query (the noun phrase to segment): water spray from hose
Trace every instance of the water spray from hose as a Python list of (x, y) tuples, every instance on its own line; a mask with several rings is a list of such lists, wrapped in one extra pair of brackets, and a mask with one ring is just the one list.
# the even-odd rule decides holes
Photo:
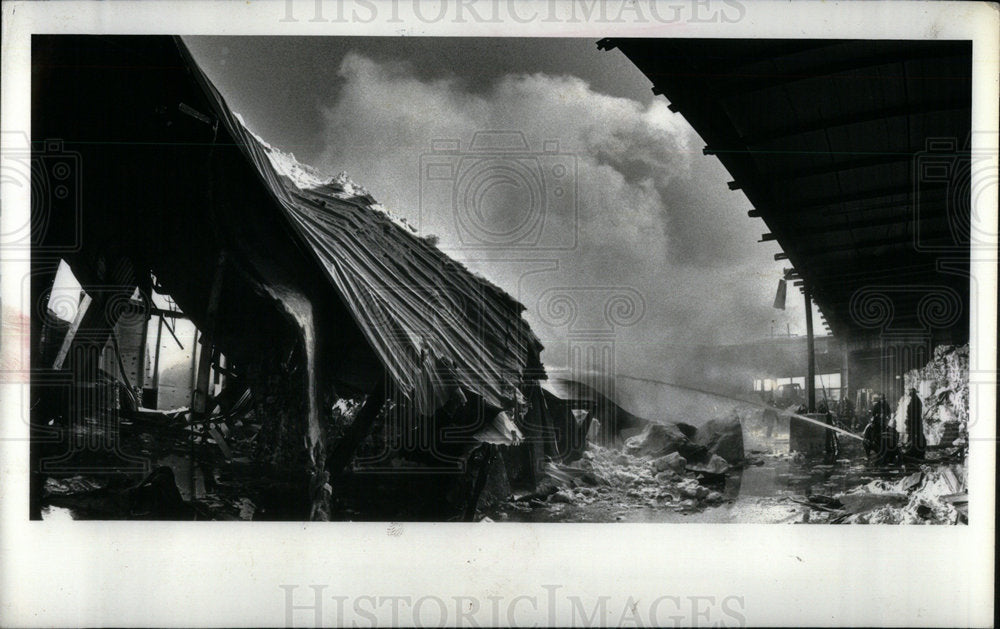
[[(703, 389), (697, 387), (662, 381), (654, 379), (617, 374), (617, 377), (635, 381), (643, 382), (677, 388), (700, 393), (711, 396), (744, 403), (763, 409), (774, 408), (755, 398), (746, 398)], [(830, 430), (856, 440), (863, 441), (861, 436), (819, 420), (785, 410), (779, 409), (780, 413), (799, 420), (813, 424), (825, 429)]]

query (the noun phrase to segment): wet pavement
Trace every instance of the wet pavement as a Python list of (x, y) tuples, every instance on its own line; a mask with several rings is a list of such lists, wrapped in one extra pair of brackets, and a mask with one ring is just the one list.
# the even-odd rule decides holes
[[(714, 499), (687, 499), (669, 486), (657, 492), (655, 477), (589, 488), (578, 488), (569, 492), (574, 499), (510, 501), (486, 515), (495, 521), (536, 522), (667, 522), (734, 523), (785, 523), (822, 521), (826, 513), (805, 503), (809, 496), (834, 496), (878, 479), (889, 481), (899, 480), (913, 471), (902, 468), (875, 468), (867, 463), (859, 444), (843, 442), (837, 458), (811, 458), (788, 452), (787, 433), (767, 437), (747, 429), (743, 434), (748, 445), (746, 466), (728, 472), (722, 482), (702, 483), (708, 489), (720, 492)], [(627, 462), (619, 452), (607, 459), (633, 472), (648, 462), (638, 457)], [(895, 500), (891, 494), (883, 497), (887, 505)]]

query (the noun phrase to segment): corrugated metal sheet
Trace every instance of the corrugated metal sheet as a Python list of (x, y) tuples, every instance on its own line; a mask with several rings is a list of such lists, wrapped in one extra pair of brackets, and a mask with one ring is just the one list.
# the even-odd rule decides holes
[[(537, 357), (542, 347), (521, 315), (525, 307), (497, 287), (467, 270), (376, 204), (368, 194), (342, 178), (327, 179), (264, 142), (247, 129), (203, 73), (178, 38), (177, 43), (214, 107), (218, 119), (256, 168), (274, 200), (350, 310), (357, 325), (399, 388), (422, 414), (428, 414), (445, 402), (449, 386), (457, 384), (497, 408), (511, 408), (527, 369), (536, 379), (541, 372)], [(350, 362), (350, 355), (337, 358)]]

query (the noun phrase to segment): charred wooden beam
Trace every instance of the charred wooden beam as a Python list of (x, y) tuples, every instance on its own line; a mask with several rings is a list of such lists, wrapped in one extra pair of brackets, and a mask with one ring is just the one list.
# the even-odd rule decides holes
[(482, 493), (486, 485), (496, 454), (497, 448), (491, 444), (483, 444), (484, 451), (473, 489), (472, 493), (466, 505), (464, 515), (464, 521), (469, 522), (474, 521), (476, 510)]
[(363, 439), (367, 436), (385, 404), (388, 374), (383, 374), (378, 377), (375, 389), (365, 400), (364, 405), (353, 422), (331, 452), (326, 461), (326, 470), (333, 476), (342, 474), (352, 460), (357, 449)]
[(861, 201), (899, 195), (912, 195), (914, 191), (914, 185), (906, 184), (839, 194), (810, 199), (804, 199), (793, 204), (798, 211), (815, 209), (838, 204)]
[(215, 326), (221, 294), (226, 258), (226, 252), (224, 251), (219, 254), (209, 298), (205, 328), (202, 332), (202, 348), (199, 359), (196, 386), (192, 394), (192, 401), (191, 406), (194, 421), (202, 419), (207, 413), (208, 390), (211, 366), (213, 359), (213, 351)]
[(971, 94), (959, 91), (953, 95), (949, 94), (948, 98), (919, 103), (907, 103), (906, 105), (881, 108), (839, 116), (823, 118), (790, 125), (767, 133), (743, 138), (747, 146), (756, 146), (806, 133), (878, 120), (885, 120), (903, 116), (918, 115), (968, 108), (971, 104)]
[(183, 312), (179, 311), (162, 309), (157, 307), (151, 307), (149, 310), (150, 314), (173, 319), (184, 319), (189, 318)]
[[(885, 247), (889, 247), (909, 251), (914, 249), (913, 241), (898, 237), (888, 237), (835, 245), (824, 245), (820, 243), (813, 246), (798, 245), (794, 248), (797, 253), (809, 257), (821, 257), (833, 253)], [(934, 231), (923, 236), (928, 240), (935, 240), (951, 236), (950, 231)]]
[[(161, 346), (163, 323), (163, 319), (159, 317), (158, 321), (156, 339), (156, 348), (154, 353), (153, 364), (152, 382), (151, 383), (154, 394), (158, 399), (159, 379), (160, 373), (159, 369)], [(152, 405), (155, 409), (155, 404)]]
[(960, 46), (963, 42), (949, 42), (948, 46), (928, 47), (921, 49), (906, 48), (897, 52), (876, 54), (864, 57), (844, 58), (827, 58), (812, 66), (796, 72), (776, 73), (765, 75), (756, 75), (723, 70), (716, 73), (708, 72), (700, 72), (698, 77), (709, 83), (724, 84), (715, 90), (723, 99), (791, 85), (799, 82), (839, 75), (846, 81), (857, 80), (858, 76), (850, 73), (860, 70), (869, 70), (876, 67), (925, 59), (945, 58), (951, 55), (961, 54)]
[(769, 175), (774, 182), (781, 182), (813, 176), (833, 174), (859, 169), (913, 162), (919, 151), (888, 151), (882, 154), (841, 161), (833, 161), (825, 164), (806, 166), (784, 170)]
[(76, 314), (72, 323), (64, 338), (53, 365), (53, 369), (61, 369), (71, 346), (83, 320), (92, 302), (91, 296), (85, 294), (78, 306)]

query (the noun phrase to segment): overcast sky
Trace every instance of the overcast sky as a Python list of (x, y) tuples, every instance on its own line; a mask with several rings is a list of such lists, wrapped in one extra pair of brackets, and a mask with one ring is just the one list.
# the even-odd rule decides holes
[[(703, 142), (680, 115), (669, 112), (665, 98), (652, 96), (649, 81), (618, 50), (600, 52), (592, 39), (300, 38), (184, 38), (200, 64), (249, 127), (268, 142), (331, 176), (344, 171), (390, 210), (418, 226), (422, 234), (437, 234), (442, 249), (513, 294), (527, 306), (526, 317), (547, 348), (542, 358), (551, 367), (565, 366), (569, 343), (602, 343), (600, 331), (612, 331), (619, 371), (650, 377), (667, 377), (697, 345), (739, 343), (785, 332), (804, 333), (804, 311), (799, 290), (790, 290), (785, 312), (771, 307), (784, 263), (773, 261), (778, 244), (756, 242), (767, 226), (745, 214), (750, 207), (742, 192), (728, 190), (729, 175), (714, 157), (702, 155)], [(495, 168), (497, 150), (519, 135), (480, 136), (480, 148), (469, 144), (479, 131), (517, 131), (527, 142), (530, 155), (509, 172)], [(639, 306), (608, 314), (607, 302), (618, 291)], [(432, 150), (438, 140), (458, 140), (459, 154), (438, 155)], [(568, 295), (577, 312), (573, 323), (568, 322), (561, 295)]]

